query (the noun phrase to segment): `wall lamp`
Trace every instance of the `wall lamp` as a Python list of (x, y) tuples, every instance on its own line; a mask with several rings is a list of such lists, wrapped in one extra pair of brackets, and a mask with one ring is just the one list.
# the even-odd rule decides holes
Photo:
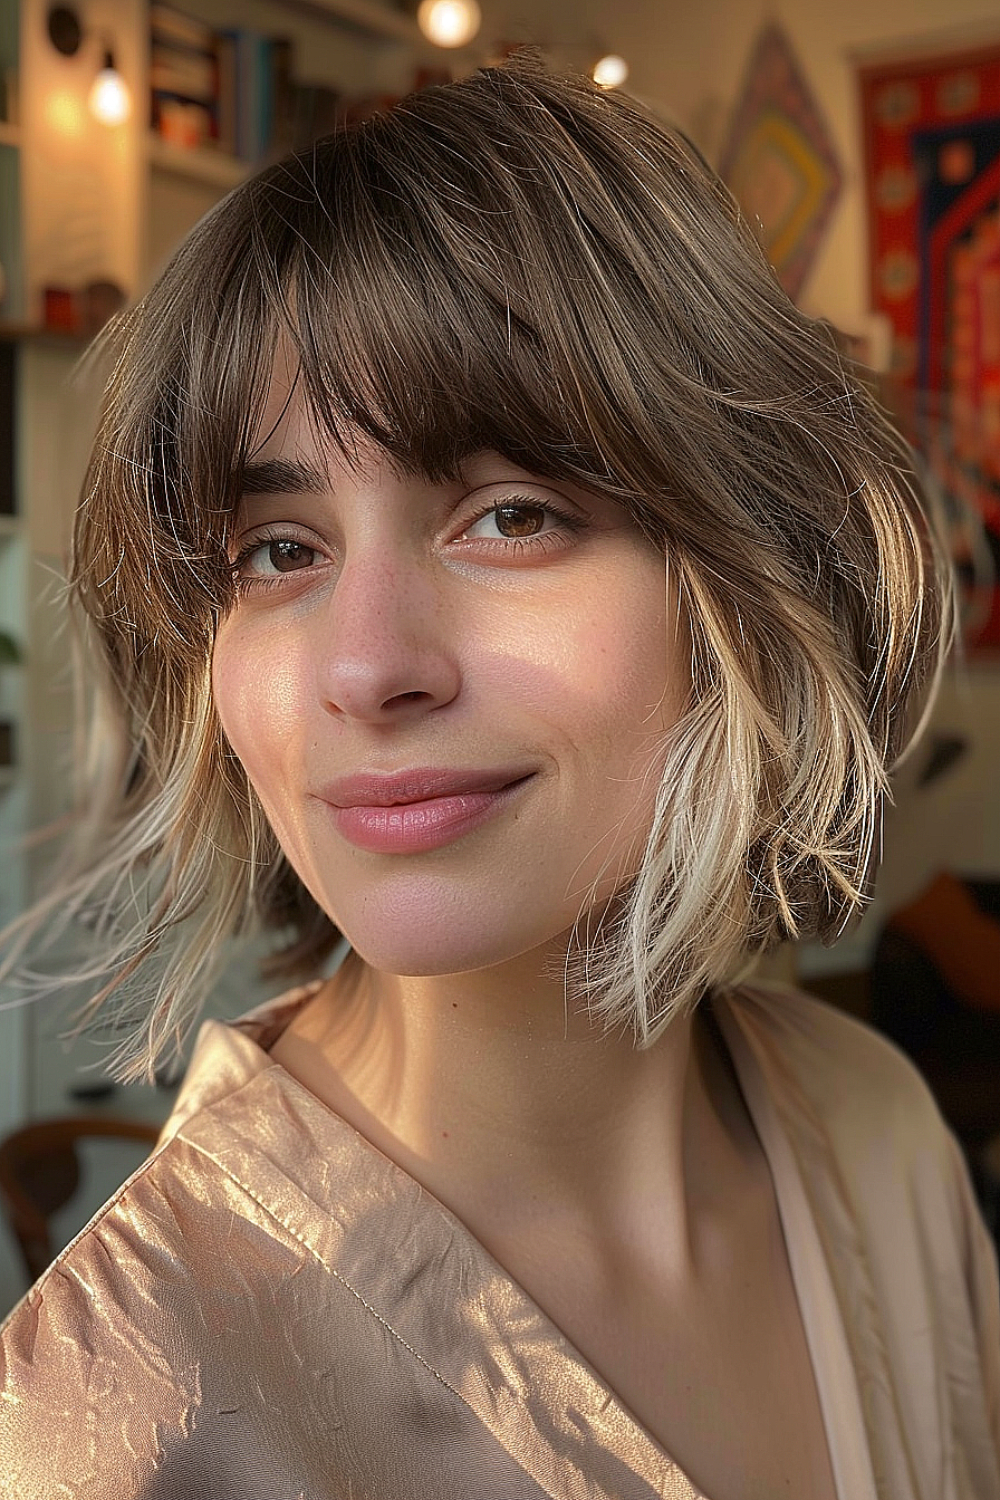
[[(105, 42), (102, 48), (102, 63), (89, 92), (88, 105), (91, 112), (100, 122), (110, 126), (122, 123), (130, 115), (131, 101), (127, 86), (116, 67), (112, 47)], [(69, 6), (54, 6), (48, 12), (47, 26), (49, 38), (54, 48), (65, 57), (75, 56), (84, 40), (84, 32), (77, 12)]]

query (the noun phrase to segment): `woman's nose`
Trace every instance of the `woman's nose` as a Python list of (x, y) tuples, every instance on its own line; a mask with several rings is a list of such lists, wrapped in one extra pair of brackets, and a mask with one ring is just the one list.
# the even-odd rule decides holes
[(329, 713), (369, 722), (380, 722), (430, 711), (451, 702), (459, 691), (460, 675), (454, 630), (449, 629), (449, 612), (441, 584), (433, 581), (433, 564), (359, 557), (345, 562), (321, 619), (317, 621), (317, 668), (321, 700)]

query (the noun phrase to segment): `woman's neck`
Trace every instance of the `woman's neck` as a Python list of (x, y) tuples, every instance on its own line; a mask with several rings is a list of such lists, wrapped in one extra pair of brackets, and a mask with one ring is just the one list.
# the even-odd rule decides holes
[(724, 1183), (757, 1146), (736, 1082), (701, 1021), (679, 1016), (651, 1048), (639, 1051), (628, 1036), (605, 1033), (584, 1014), (567, 1012), (561, 984), (539, 976), (539, 955), (531, 954), (503, 968), (469, 975), (402, 978), (372, 971), (353, 954), (272, 1047), (273, 1058), (450, 1208), (502, 1259), (503, 1241), (533, 1235), (545, 1242), (571, 1228), (612, 1249), (623, 1240), (640, 1254), (643, 1241), (682, 1267), (693, 1254), (692, 1220), (715, 1209)]

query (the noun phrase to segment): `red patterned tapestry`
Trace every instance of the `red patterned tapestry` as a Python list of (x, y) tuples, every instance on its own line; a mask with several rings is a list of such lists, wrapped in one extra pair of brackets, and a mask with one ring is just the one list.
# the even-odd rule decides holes
[(970, 649), (993, 652), (1000, 649), (1000, 335), (1000, 42), (994, 47), (945, 57), (925, 58), (862, 68), (860, 75), (867, 166), (872, 307), (887, 316), (893, 331), (893, 377), (910, 434), (927, 458), (949, 504), (959, 564), (967, 583), (965, 632)]

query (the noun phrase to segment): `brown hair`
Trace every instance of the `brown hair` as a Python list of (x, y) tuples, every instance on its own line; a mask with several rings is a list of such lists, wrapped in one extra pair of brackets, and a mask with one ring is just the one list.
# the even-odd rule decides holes
[(671, 737), (647, 854), (613, 921), (572, 948), (569, 984), (612, 1022), (629, 1022), (644, 1041), (710, 986), (732, 981), (747, 957), (787, 937), (837, 934), (862, 901), (888, 772), (949, 634), (949, 583), (938, 545), (912, 486), (908, 452), (840, 355), (833, 335), (789, 303), (726, 191), (682, 137), (628, 99), (521, 57), (457, 83), (429, 89), (263, 172), (229, 195), (192, 233), (148, 295), (113, 330), (115, 362), (76, 525), (71, 592), (91, 631), (101, 684), (77, 864), (45, 907), (64, 916), (98, 901), (109, 951), (106, 979), (88, 1014), (178, 932), (121, 1060), (120, 1076), (134, 1077), (188, 1031), (223, 937), (259, 919), (285, 933), (277, 967), (315, 972), (337, 935), (282, 855), (213, 713), (209, 674), (215, 627), (234, 597), (226, 544), (279, 338), (289, 343), (314, 420), (351, 461), (351, 430), (360, 430), (408, 470), (451, 479), (467, 454), (489, 448), (542, 477), (571, 481), (620, 501), (666, 556), (692, 632), (693, 698)]

